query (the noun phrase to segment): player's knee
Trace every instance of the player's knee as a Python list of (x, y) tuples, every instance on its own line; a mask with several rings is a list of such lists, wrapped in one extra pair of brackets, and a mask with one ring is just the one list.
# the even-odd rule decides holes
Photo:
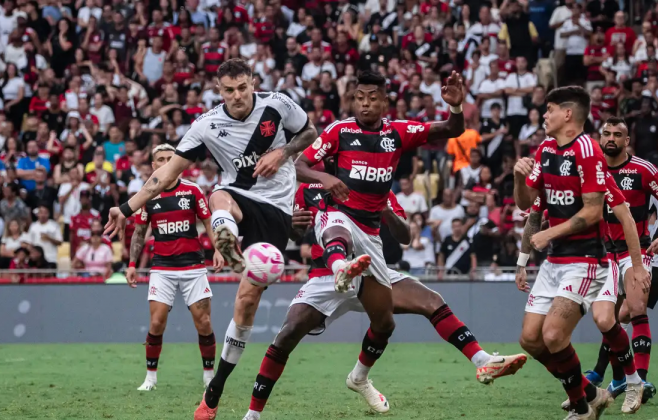
[(392, 315), (389, 317), (385, 317), (385, 319), (381, 320), (376, 323), (372, 323), (372, 329), (378, 333), (391, 336), (395, 328), (395, 322)]
[(203, 313), (205, 314), (198, 315), (194, 321), (197, 329), (200, 334), (205, 335), (209, 335), (212, 331), (212, 327), (210, 314)]
[[(647, 309), (646, 302), (643, 301), (643, 299), (636, 298), (634, 299), (626, 300), (627, 312), (629, 320), (633, 317), (647, 314)], [(620, 319), (621, 317), (621, 310), (620, 312)]]
[(288, 353), (292, 352), (301, 340), (305, 335), (300, 333), (302, 329), (301, 326), (294, 323), (286, 323), (275, 339), (274, 344), (276, 347)]
[(623, 305), (619, 310), (618, 319), (620, 323), (627, 324), (631, 322), (632, 317), (628, 309), (627, 305)]
[(543, 340), (539, 331), (533, 332), (523, 330), (521, 335), (519, 339), (519, 343), (522, 348), (527, 352), (532, 355), (536, 355), (541, 353), (545, 346)]
[(557, 328), (545, 326), (542, 332), (543, 341), (545, 345), (551, 353), (558, 351), (564, 348), (565, 343), (568, 339), (564, 332)]
[(166, 321), (157, 317), (153, 317), (150, 321), (149, 332), (154, 335), (161, 335), (164, 333), (166, 326)]
[(236, 296), (235, 307), (236, 311), (238, 311), (246, 315), (254, 315), (258, 307), (259, 297), (251, 293), (243, 293)]
[(600, 310), (593, 310), (593, 317), (594, 321), (598, 328), (602, 332), (606, 332), (613, 328), (616, 322), (615, 316), (614, 315), (614, 311)]
[(353, 248), (353, 244), (351, 236), (348, 230), (344, 228), (337, 226), (328, 229), (324, 232), (322, 237), (324, 244), (328, 244), (329, 242), (337, 240), (341, 241), (346, 248), (347, 252), (350, 253)]

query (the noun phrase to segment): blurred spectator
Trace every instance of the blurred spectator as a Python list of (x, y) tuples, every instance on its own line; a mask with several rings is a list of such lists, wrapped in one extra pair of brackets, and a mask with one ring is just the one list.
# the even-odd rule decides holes
[[(36, 245), (30, 247), (29, 252), (29, 256), (27, 264), (29, 269), (36, 269), (40, 270), (49, 269), (56, 269), (56, 264), (49, 262), (46, 258), (44, 248), (40, 246)], [(48, 277), (48, 275), (39, 275), (39, 277)]]
[[(27, 204), (30, 208), (35, 209), (40, 205), (44, 205), (49, 209), (50, 214), (54, 214), (54, 206), (58, 196), (57, 189), (56, 189), (47, 184), (48, 174), (44, 167), (37, 167), (35, 170), (35, 180), (36, 188), (28, 192)], [(36, 214), (34, 214), (32, 219), (36, 219)]]
[(476, 256), (473, 247), (473, 241), (467, 237), (464, 228), (464, 222), (460, 219), (455, 218), (451, 222), (452, 232), (450, 236), (446, 237), (442, 243), (438, 257), (439, 275), (439, 279), (442, 281), (446, 273), (451, 274), (469, 274), (473, 278), (477, 264)]
[(58, 198), (63, 218), (64, 226), (64, 240), (69, 242), (71, 217), (81, 212), (81, 192), (89, 189), (91, 186), (87, 183), (82, 181), (82, 176), (77, 168), (72, 168), (69, 172), (69, 182), (62, 183), (58, 192)]
[(614, 26), (608, 29), (605, 34), (605, 41), (606, 45), (612, 48), (621, 43), (625, 47), (626, 54), (630, 55), (632, 53), (634, 44), (636, 40), (636, 35), (633, 29), (627, 26), (626, 25), (626, 14), (622, 11), (617, 11), (614, 15)]
[(489, 62), (489, 76), (482, 81), (478, 89), (477, 102), (478, 107), (481, 109), (480, 114), (482, 118), (491, 118), (491, 106), (495, 103), (499, 104), (501, 108), (501, 116), (505, 117), (505, 104), (504, 97), (506, 85), (505, 79), (501, 78), (499, 75), (499, 71), (498, 58)]
[[(28, 243), (32, 245), (32, 249), (39, 248), (42, 256), (48, 264), (47, 268), (57, 268), (57, 247), (63, 242), (62, 233), (59, 224), (51, 218), (50, 212), (46, 206), (38, 206), (37, 221), (31, 224), (28, 232)], [(40, 263), (40, 258), (35, 258), (35, 262)], [(32, 258), (32, 250), (31, 252), (31, 260)]]
[(212, 162), (210, 160), (206, 160), (201, 166), (201, 173), (197, 179), (196, 182), (202, 189), (208, 197), (215, 185), (217, 185), (220, 181), (218, 174), (218, 169), (216, 165)]
[(576, 3), (571, 8), (572, 14), (571, 19), (565, 22), (558, 31), (562, 39), (566, 39), (565, 50), (566, 48), (566, 54), (563, 71), (561, 75), (560, 85), (582, 85), (587, 75), (583, 59), (590, 35), (592, 31), (592, 26), (590, 22), (582, 12), (582, 6)]
[(304, 65), (301, 74), (301, 79), (306, 83), (310, 82), (313, 79), (318, 78), (323, 71), (328, 71), (331, 75), (333, 80), (337, 78), (337, 73), (334, 64), (326, 60), (323, 56), (321, 49), (318, 47), (312, 47), (309, 54), (310, 61)]
[(617, 82), (623, 82), (632, 78), (633, 72), (634, 60), (625, 49), (623, 43), (611, 44), (611, 56), (609, 57), (601, 64), (600, 69), (601, 73), (605, 76), (609, 71), (613, 74)]
[(4, 112), (6, 113), (7, 119), (13, 123), (14, 127), (20, 127), (22, 123), (23, 117), (25, 110), (24, 104), (25, 92), (25, 84), (24, 80), (21, 76), (15, 63), (8, 62), (3, 75), (0, 81), (0, 85), (4, 107)]
[(601, 26), (604, 30), (612, 26), (612, 21), (615, 14), (619, 9), (619, 3), (615, 0), (593, 0), (595, 1), (588, 1), (586, 10), (592, 20), (597, 26)]
[[(12, 270), (25, 270), (29, 268), (29, 258), (30, 252), (27, 248), (23, 247), (18, 247), (14, 252), (13, 258), (10, 260), (8, 268)], [(12, 275), (11, 279), (13, 283), (21, 283), (25, 280), (26, 276), (23, 274), (16, 274)]]
[(462, 219), (466, 216), (462, 206), (456, 204), (455, 191), (447, 188), (443, 190), (441, 203), (432, 207), (430, 211), (428, 223), (433, 227), (438, 235), (436, 235), (437, 241), (441, 242), (447, 237), (452, 234), (452, 227), (450, 221), (457, 219)]
[(528, 11), (528, 2), (510, 1), (502, 3), (500, 12), (504, 23), (498, 35), (499, 42), (506, 44), (511, 58), (524, 57), (531, 68), (535, 66), (537, 55), (537, 46), (539, 43), (539, 35), (534, 24), (530, 19)]
[(101, 275), (107, 279), (112, 273), (113, 252), (111, 247), (102, 242), (102, 230), (98, 229), (91, 230), (91, 237), (89, 243), (85, 243), (76, 251), (73, 263), (73, 268), (86, 270), (91, 275)]
[(21, 224), (26, 226), (30, 224), (29, 209), (19, 195), (20, 193), (20, 187), (14, 183), (4, 183), (2, 191), (4, 197), (0, 202), (0, 215), (6, 224), (13, 220), (17, 220)]
[(411, 243), (408, 245), (402, 245), (403, 251), (403, 260), (409, 263), (410, 267), (410, 273), (413, 275), (420, 275), (425, 274), (426, 267), (434, 263), (434, 249), (431, 238), (422, 235), (422, 231), (423, 227), (414, 221), (410, 222), (411, 236)]
[[(91, 194), (89, 190), (82, 190), (79, 192), (80, 208), (79, 212), (71, 216), (69, 233), (70, 247), (70, 253), (72, 258), (76, 255), (76, 251), (82, 242), (90, 241), (91, 229), (92, 225), (95, 220), (100, 220), (100, 215), (98, 211), (92, 208), (91, 204)], [(130, 237), (128, 230), (124, 233)]]
[(7, 223), (0, 248), (0, 268), (6, 269), (10, 268), (10, 264), (16, 254), (16, 250), (23, 246), (27, 246), (28, 239), (27, 235), (23, 230), (18, 219), (12, 219)]
[(528, 71), (528, 63), (525, 57), (521, 56), (517, 56), (516, 61), (516, 66), (517, 72), (509, 74), (505, 82), (505, 93), (507, 96), (507, 102), (506, 119), (509, 124), (509, 133), (512, 137), (517, 138), (522, 127), (528, 120), (528, 107), (530, 106), (531, 96), (537, 84), (537, 79), (536, 75)]
[(591, 35), (591, 42), (587, 47), (584, 54), (583, 61), (584, 66), (587, 68), (586, 85), (587, 89), (590, 90), (597, 86), (602, 87), (604, 84), (605, 79), (604, 74), (601, 70), (603, 64), (611, 58), (609, 56), (612, 50), (604, 44), (604, 35), (602, 31), (598, 29)]
[(53, 180), (55, 185), (59, 185), (65, 182), (70, 182), (70, 171), (75, 168), (82, 174), (84, 171), (84, 167), (76, 157), (76, 150), (70, 146), (65, 146), (62, 152), (62, 160), (55, 167), (53, 175)]
[(452, 165), (453, 173), (457, 173), (463, 168), (470, 165), (471, 159), (471, 149), (477, 149), (482, 141), (482, 139), (479, 133), (468, 125), (466, 129), (459, 137), (449, 139), (446, 150), (448, 154), (453, 162)]
[(427, 216), (428, 207), (424, 196), (420, 193), (414, 192), (413, 182), (407, 177), (402, 177), (399, 182), (401, 191), (396, 196), (398, 202), (408, 216), (417, 213), (423, 213)]

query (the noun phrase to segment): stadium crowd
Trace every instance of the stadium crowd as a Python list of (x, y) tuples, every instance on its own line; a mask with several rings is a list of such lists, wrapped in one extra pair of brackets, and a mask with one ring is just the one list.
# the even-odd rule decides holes
[[(623, 116), (630, 125), (633, 151), (652, 162), (658, 161), (658, 144), (654, 138), (658, 124), (658, 8), (637, 12), (645, 3), (636, 2), (632, 22), (616, 1), (493, 0), (369, 0), (365, 1), (269, 0), (163, 0), (157, 1), (89, 0), (4, 0), (0, 14), (0, 170), (2, 179), (0, 268), (77, 268), (108, 275), (118, 267), (112, 262), (127, 261), (132, 222), (128, 224), (124, 245), (101, 236), (108, 211), (138, 191), (151, 174), (150, 149), (163, 142), (176, 146), (195, 118), (222, 102), (214, 77), (218, 66), (227, 58), (244, 57), (254, 68), (256, 91), (281, 91), (304, 108), (319, 131), (336, 120), (349, 117), (357, 72), (368, 68), (385, 74), (391, 99), (387, 118), (435, 122), (448, 116), (448, 106), (441, 99), (441, 81), (454, 70), (462, 74), (468, 90), (465, 106), (466, 133), (443, 144), (405, 153), (395, 174), (394, 191), (412, 226), (412, 244), (400, 247), (384, 229), (386, 262), (400, 264), (415, 274), (425, 274), (430, 267), (450, 265), (452, 271), (468, 274), (478, 267), (515, 266), (525, 215), (514, 205), (512, 167), (518, 157), (531, 156), (545, 136), (542, 126), (546, 91), (557, 85), (585, 84), (593, 97), (588, 131), (595, 137), (603, 119), (613, 115)], [(183, 175), (209, 192), (222, 174), (212, 158), (198, 162)], [(289, 258), (302, 261), (310, 259), (308, 241), (289, 245)], [(205, 235), (202, 242), (210, 261), (213, 246)], [(139, 266), (148, 268), (149, 256), (146, 251)]]

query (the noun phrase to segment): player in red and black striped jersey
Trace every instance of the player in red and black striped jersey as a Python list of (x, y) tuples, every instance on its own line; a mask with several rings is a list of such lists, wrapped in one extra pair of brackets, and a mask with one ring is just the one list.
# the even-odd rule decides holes
[[(613, 367), (617, 366), (625, 384), (627, 379), (630, 387), (621, 410), (625, 413), (635, 413), (641, 406), (643, 385), (635, 365), (635, 361), (626, 334), (615, 320), (614, 313), (617, 300), (618, 270), (613, 251), (608, 249), (609, 259), (609, 271), (605, 283), (592, 304), (592, 311), (594, 320), (602, 334), (606, 346), (605, 357), (610, 356)], [(624, 197), (611, 174), (606, 172), (606, 204), (618, 220), (626, 233), (629, 252), (638, 265), (642, 260), (639, 238), (635, 228), (635, 223), (627, 206)], [(540, 231), (541, 219), (546, 207), (542, 197), (538, 197), (533, 206), (524, 230), (520, 254), (527, 256), (531, 250), (531, 238), (535, 232)], [(581, 379), (589, 403), (594, 405), (604, 401), (604, 394), (596, 390), (595, 383), (590, 383), (589, 374)], [(531, 313), (536, 303), (541, 304), (543, 299), (550, 291), (534, 286), (526, 304), (526, 311)], [(519, 258), (516, 280), (519, 291), (529, 292), (524, 264), (528, 260)], [(566, 410), (570, 409), (571, 403), (569, 399), (561, 406)], [(560, 380), (559, 374), (548, 365), (548, 370)], [(547, 209), (544, 218), (549, 218)]]
[[(464, 130), (464, 119), (461, 106), (464, 94), (461, 77), (454, 71), (442, 89), (442, 97), (452, 108), (447, 122), (417, 123), (406, 121), (389, 121), (382, 118), (388, 107), (385, 78), (376, 72), (364, 71), (359, 75), (354, 101), (355, 118), (336, 122), (325, 129), (319, 138), (300, 155), (296, 162), (297, 176), (301, 182), (319, 183), (331, 193), (323, 210), (317, 213), (315, 227), (316, 239), (324, 248), (324, 260), (335, 276), (335, 291), (348, 292), (355, 278), (364, 273), (359, 299), (369, 316), (372, 325), (364, 338), (360, 359), (346, 381), (349, 388), (361, 394), (375, 411), (382, 412), (388, 411), (388, 401), (372, 386), (367, 373), (384, 351), (394, 328), (391, 283), (382, 250), (382, 242), (378, 235), (382, 211), (386, 208), (395, 170), (403, 152), (425, 144), (460, 135)], [(336, 163), (336, 176), (310, 169), (327, 156), (334, 156)], [(349, 262), (347, 254), (358, 256)]]
[[(138, 390), (147, 391), (154, 389), (157, 383), (157, 368), (162, 345), (162, 337), (166, 327), (168, 314), (173, 304), (177, 289), (181, 290), (185, 303), (191, 312), (199, 337), (199, 345), (202, 357), (204, 385), (208, 385), (214, 375), (214, 366), (216, 343), (210, 319), (210, 300), (212, 296), (207, 277), (203, 251), (196, 226), (197, 218), (202, 221), (207, 232), (212, 235), (208, 205), (204, 194), (199, 186), (189, 181), (178, 179), (135, 214), (135, 229), (131, 240), (129, 269), (125, 272), (130, 287), (136, 287), (137, 275), (135, 266), (144, 246), (146, 233), (150, 226), (154, 238), (153, 261), (150, 273), (148, 296), (150, 311), (150, 325), (146, 340), (147, 377)], [(152, 152), (154, 169), (164, 166), (175, 153), (175, 149), (168, 145), (159, 145)], [(223, 261), (220, 253), (215, 251), (215, 267), (220, 269)]]
[[(514, 198), (520, 209), (528, 209), (540, 194), (547, 204), (550, 228), (532, 236), (531, 243), (534, 248), (543, 249), (549, 246), (548, 259), (541, 267), (531, 293), (535, 299), (527, 303), (520, 342), (525, 349), (560, 379), (569, 398), (573, 412), (569, 419), (594, 419), (610, 404), (611, 396), (607, 391), (595, 388), (593, 393), (587, 394), (581, 372), (581, 364), (571, 343), (571, 335), (584, 313), (588, 311), (608, 277), (608, 261), (604, 241), (606, 231), (603, 216), (603, 206), (605, 201), (607, 165), (600, 146), (582, 131), (590, 111), (590, 97), (586, 90), (577, 85), (554, 89), (546, 96), (547, 111), (544, 115), (546, 134), (552, 137), (544, 141), (539, 148), (534, 161), (524, 158), (516, 162)], [(614, 308), (607, 315), (614, 320)], [(615, 323), (615, 334), (620, 327)]]
[[(263, 360), (256, 382), (259, 386), (254, 387), (250, 407), (245, 419), (258, 419), (265, 406), (274, 386), (279, 378), (291, 353), (305, 336), (321, 334), (334, 321), (349, 311), (364, 311), (358, 299), (358, 290), (351, 290), (347, 293), (336, 292), (333, 287), (333, 274), (322, 259), (323, 248), (316, 243), (312, 243), (312, 263), (308, 282), (304, 284), (292, 302), (281, 329)], [(421, 315), (427, 318), (440, 336), (464, 354), (477, 368), (477, 381), (490, 385), (496, 378), (514, 374), (526, 361), (526, 355), (504, 356), (492, 356), (482, 349), (473, 334), (452, 312), (440, 294), (426, 287), (419, 281), (403, 273), (389, 269), (392, 286), (395, 313)], [(307, 228), (312, 226), (315, 215), (324, 208), (323, 197), (326, 193), (321, 184), (300, 184), (295, 197), (295, 211), (293, 215), (293, 237), (302, 237)], [(387, 207), (382, 213), (382, 223), (387, 225), (395, 239), (404, 244), (410, 244), (410, 228), (406, 221), (406, 215), (393, 193), (389, 192)]]
[[(621, 189), (634, 220), (642, 251), (642, 264), (633, 264), (626, 245), (624, 232), (619, 221), (611, 211), (603, 212), (609, 228), (609, 233), (606, 249), (614, 254), (619, 266), (620, 277), (619, 294), (623, 303), (618, 315), (620, 322), (633, 325), (632, 342), (639, 375), (645, 383), (645, 401), (655, 395), (655, 387), (650, 383), (646, 383), (652, 339), (647, 314), (649, 291), (639, 287), (629, 287), (625, 284), (626, 272), (630, 269), (651, 271), (651, 256), (647, 251), (651, 243), (649, 232), (649, 214), (650, 200), (652, 196), (658, 198), (658, 169), (651, 163), (636, 156), (629, 155), (626, 151), (630, 141), (628, 127), (623, 119), (614, 117), (608, 119), (602, 127), (602, 132), (600, 141), (610, 172)], [(603, 341), (595, 369), (587, 372), (588, 379), (594, 383), (602, 383), (608, 363), (607, 344)], [(618, 368), (615, 372), (613, 362), (613, 380), (609, 387), (614, 396), (626, 390), (626, 383)]]

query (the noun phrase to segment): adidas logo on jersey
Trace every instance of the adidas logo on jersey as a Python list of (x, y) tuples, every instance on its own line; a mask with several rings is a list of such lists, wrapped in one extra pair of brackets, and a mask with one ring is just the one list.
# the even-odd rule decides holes
[(351, 143), (349, 144), (352, 146), (361, 146), (361, 144), (359, 140), (357, 140), (359, 139), (355, 140)]
[(572, 292), (572, 286), (570, 285), (567, 286), (562, 289), (570, 292)]
[(607, 290), (602, 294), (605, 296), (611, 296), (611, 294), (609, 290)]
[(320, 201), (322, 199), (322, 195), (319, 193), (312, 199), (315, 201)]
[(206, 287), (204, 291), (204, 294), (209, 293), (210, 293), (210, 291), (209, 287)]
[(159, 203), (158, 203), (152, 208), (155, 210), (161, 209), (161, 207)]

